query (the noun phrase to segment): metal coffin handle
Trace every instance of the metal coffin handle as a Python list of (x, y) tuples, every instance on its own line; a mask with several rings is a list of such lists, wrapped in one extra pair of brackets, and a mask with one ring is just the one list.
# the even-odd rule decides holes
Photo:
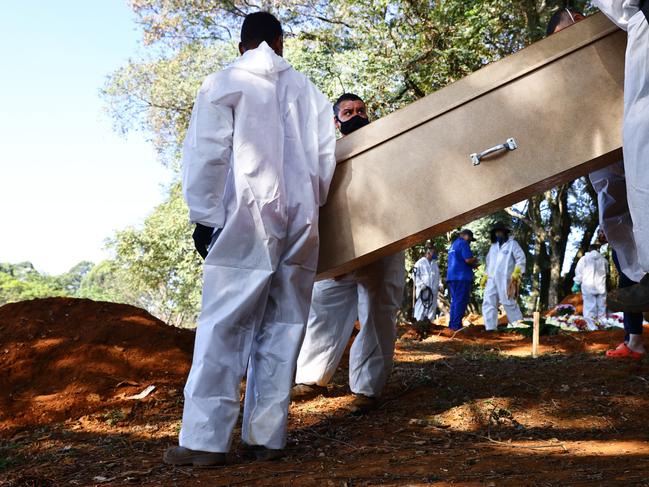
[(509, 138), (505, 143), (492, 147), (483, 151), (479, 153), (474, 153), (470, 155), (473, 166), (478, 166), (483, 158), (498, 152), (505, 151), (512, 151), (517, 149), (518, 147), (517, 143), (514, 138)]

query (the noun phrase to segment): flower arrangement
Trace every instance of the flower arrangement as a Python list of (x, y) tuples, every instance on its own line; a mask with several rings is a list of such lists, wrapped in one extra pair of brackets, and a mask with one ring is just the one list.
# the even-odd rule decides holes
[[(580, 315), (577, 315), (575, 306), (568, 304), (561, 304), (554, 308), (552, 312), (542, 319), (543, 325), (555, 327), (564, 331), (575, 332), (579, 332), (599, 330), (605, 330), (613, 328), (623, 328), (623, 314), (619, 313), (615, 313), (609, 314), (605, 317), (590, 322)], [(524, 333), (528, 333), (528, 329), (532, 323), (531, 318), (526, 318), (519, 323), (507, 325), (513, 331), (518, 328)]]
[(577, 328), (578, 331), (586, 331), (590, 330), (588, 322), (582, 317), (576, 316), (571, 316), (568, 321), (568, 323), (573, 325), (573, 326)]
[(569, 304), (563, 304), (556, 307), (552, 316), (547, 316), (547, 323), (560, 327), (563, 331), (580, 332), (585, 331), (604, 330), (612, 328), (623, 328), (623, 315), (618, 313), (610, 314), (603, 318), (593, 321), (592, 326), (583, 316), (575, 314), (575, 307)]

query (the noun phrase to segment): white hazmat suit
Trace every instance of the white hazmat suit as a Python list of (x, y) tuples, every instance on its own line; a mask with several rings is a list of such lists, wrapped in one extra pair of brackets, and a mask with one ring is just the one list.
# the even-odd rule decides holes
[(628, 203), (633, 224), (634, 238), (641, 270), (645, 273), (649, 272), (649, 204), (649, 138), (649, 22), (641, 10), (641, 0), (595, 0), (595, 4), (614, 22), (628, 33), (628, 37), (625, 61), (625, 67), (623, 141), (624, 164), (626, 177)]
[(638, 261), (638, 257), (633, 232), (633, 224), (629, 210), (626, 187), (626, 181), (623, 162), (619, 162), (590, 174), (589, 177), (598, 197), (599, 220), (600, 226), (611, 246), (616, 252), (622, 272), (632, 281), (639, 282), (644, 275)]
[(329, 279), (315, 282), (306, 333), (299, 355), (295, 383), (324, 386), (329, 383), (338, 366), (350, 337), (357, 317), (360, 322), (360, 331), (355, 338), (350, 352), (349, 377), (350, 387), (353, 393), (373, 397), (380, 396), (392, 369), (396, 332), (396, 315), (401, 303), (405, 279), (405, 268), (404, 255), (402, 252), (392, 256), (385, 257), (363, 268), (337, 279)]
[(526, 260), (524, 252), (516, 240), (511, 236), (501, 245), (497, 243), (492, 244), (486, 258), (486, 272), (488, 277), (484, 293), (482, 309), (486, 330), (496, 330), (498, 325), (498, 304), (503, 304), (509, 323), (521, 320), (523, 316), (516, 299), (508, 297), (508, 287), (515, 268), (519, 267), (522, 274), (525, 270)]
[[(440, 278), (439, 268), (436, 260), (429, 260), (425, 257), (421, 257), (415, 264), (414, 269), (415, 288), (416, 298), (414, 316), (417, 321), (427, 318), (433, 321), (437, 308), (437, 303)], [(425, 302), (422, 298), (422, 291), (428, 287), (432, 295), (429, 300)]]
[(574, 281), (581, 284), (581, 289), (583, 300), (583, 315), (587, 322), (590, 329), (596, 329), (594, 322), (606, 316), (606, 282), (608, 263), (598, 250), (591, 250), (581, 257), (576, 266)]
[(304, 331), (318, 256), (318, 207), (324, 204), (335, 166), (335, 135), (331, 120), (332, 107), (324, 95), (303, 75), (297, 72), (263, 42), (257, 49), (249, 50), (229, 67), (206, 78), (197, 96), (184, 146), (183, 188), (192, 221), (218, 229), (205, 262), (202, 309), (198, 322), (193, 360), (186, 386), (180, 446), (199, 451), (228, 452), (240, 407), (240, 383), (247, 368), (247, 378), (242, 433), (244, 443), (278, 449), (285, 447), (288, 404), (297, 356)]

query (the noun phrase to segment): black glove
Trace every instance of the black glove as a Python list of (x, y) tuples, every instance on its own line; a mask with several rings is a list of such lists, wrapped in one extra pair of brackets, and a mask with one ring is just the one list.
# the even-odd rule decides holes
[(208, 256), (208, 248), (212, 240), (214, 228), (210, 227), (197, 223), (194, 231), (192, 236), (194, 241), (195, 247), (200, 256), (204, 259)]

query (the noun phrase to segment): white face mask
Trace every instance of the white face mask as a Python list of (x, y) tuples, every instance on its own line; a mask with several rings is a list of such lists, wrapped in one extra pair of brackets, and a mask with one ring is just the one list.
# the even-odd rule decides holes
[(571, 11), (567, 8), (565, 8), (565, 10), (568, 14), (573, 24), (577, 23)]

